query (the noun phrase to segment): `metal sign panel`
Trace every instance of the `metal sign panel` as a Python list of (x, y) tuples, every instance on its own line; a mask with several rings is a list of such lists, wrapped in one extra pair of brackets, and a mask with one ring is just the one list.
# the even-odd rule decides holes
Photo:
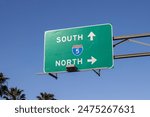
[(66, 66), (73, 65), (77, 67), (79, 71), (82, 70), (98, 69), (111, 68), (113, 65), (113, 48), (112, 43), (113, 39), (112, 32), (112, 28), (111, 24), (104, 24), (100, 25), (101, 24), (98, 25), (88, 26), (71, 28), (55, 30), (47, 31), (45, 32), (44, 47), (44, 72), (48, 73), (52, 73), (65, 72), (66, 70)]

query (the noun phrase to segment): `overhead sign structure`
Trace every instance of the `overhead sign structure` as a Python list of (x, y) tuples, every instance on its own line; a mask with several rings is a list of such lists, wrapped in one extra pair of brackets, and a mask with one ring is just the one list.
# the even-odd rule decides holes
[(66, 66), (73, 65), (77, 67), (79, 71), (83, 70), (98, 69), (111, 68), (113, 65), (113, 48), (112, 43), (113, 39), (112, 32), (112, 28), (111, 24), (103, 24), (101, 25), (95, 25), (91, 26), (79, 27), (63, 29), (47, 31), (45, 32), (44, 43), (44, 72), (48, 73), (52, 73), (65, 72), (66, 70)]

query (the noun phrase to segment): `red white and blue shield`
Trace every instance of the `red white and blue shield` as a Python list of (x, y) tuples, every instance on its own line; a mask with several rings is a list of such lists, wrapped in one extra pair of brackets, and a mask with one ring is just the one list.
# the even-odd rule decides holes
[(81, 45), (73, 45), (72, 48), (72, 53), (76, 56), (78, 56), (82, 54), (83, 50), (83, 46)]

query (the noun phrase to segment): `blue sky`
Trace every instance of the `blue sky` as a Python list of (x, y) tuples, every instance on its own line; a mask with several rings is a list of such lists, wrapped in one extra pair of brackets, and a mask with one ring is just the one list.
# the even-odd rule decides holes
[[(24, 90), (27, 97), (27, 99), (36, 99), (36, 97), (41, 92), (49, 92), (54, 94), (57, 99), (97, 99), (99, 100), (104, 99), (150, 99), (150, 74), (149, 70), (150, 64), (150, 57), (135, 58), (127, 59), (115, 60), (114, 67), (113, 69), (103, 70), (101, 72), (101, 77), (99, 77), (92, 71), (87, 71), (75, 73), (64, 73), (58, 74), (58, 81), (49, 76), (45, 75), (38, 75), (36, 74), (43, 71), (44, 42), (44, 32), (48, 30), (60, 29), (81, 26), (93, 25), (98, 24), (111, 23), (113, 27), (113, 36), (127, 35), (150, 32), (150, 17), (149, 13), (150, 9), (149, 4), (150, 4), (149, 0), (115, 0), (111, 1), (105, 0), (21, 0), (0, 0), (0, 67), (0, 71), (10, 78), (9, 87), (17, 87)], [(127, 42), (115, 48), (113, 53), (118, 54), (140, 52), (150, 52), (150, 48), (148, 47)], [(144, 42), (150, 43), (149, 37), (140, 40)]]

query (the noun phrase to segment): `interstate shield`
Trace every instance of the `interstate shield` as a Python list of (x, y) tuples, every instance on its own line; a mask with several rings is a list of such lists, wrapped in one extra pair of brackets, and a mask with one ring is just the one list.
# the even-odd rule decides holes
[(72, 51), (73, 55), (78, 56), (82, 54), (83, 50), (83, 45), (73, 45), (72, 47)]

